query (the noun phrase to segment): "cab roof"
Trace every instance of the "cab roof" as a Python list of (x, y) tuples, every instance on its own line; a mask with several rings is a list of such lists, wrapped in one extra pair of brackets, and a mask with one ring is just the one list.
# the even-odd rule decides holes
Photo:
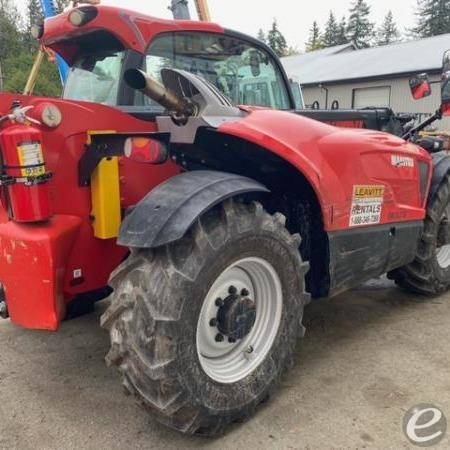
[(133, 50), (144, 55), (149, 44), (156, 35), (167, 32), (184, 31), (198, 31), (223, 34), (225, 30), (217, 24), (206, 22), (170, 20), (157, 18), (133, 11), (115, 7), (99, 5), (100, 6), (83, 6), (75, 9), (92, 12), (94, 17), (90, 22), (82, 26), (75, 26), (68, 20), (73, 9), (45, 21), (44, 32), (40, 43), (60, 54), (71, 66), (79, 53), (88, 45), (95, 46), (99, 51), (105, 46), (111, 46), (118, 50), (123, 49)]

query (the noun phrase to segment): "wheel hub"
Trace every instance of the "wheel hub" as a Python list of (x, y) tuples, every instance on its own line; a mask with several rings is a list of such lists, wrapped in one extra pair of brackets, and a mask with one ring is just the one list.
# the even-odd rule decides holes
[(249, 334), (255, 324), (256, 316), (256, 305), (251, 299), (243, 295), (231, 294), (224, 300), (217, 313), (217, 326), (220, 333), (228, 337), (231, 342), (242, 339)]
[(248, 257), (229, 264), (213, 283), (203, 302), (197, 325), (197, 351), (202, 368), (209, 377), (219, 383), (234, 383), (244, 378), (261, 364), (271, 349), (281, 323), (283, 300), (281, 281), (274, 267), (266, 260), (256, 257)]

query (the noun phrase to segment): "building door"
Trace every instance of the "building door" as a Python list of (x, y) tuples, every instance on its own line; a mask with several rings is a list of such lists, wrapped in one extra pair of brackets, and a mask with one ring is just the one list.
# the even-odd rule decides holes
[(359, 88), (353, 90), (353, 108), (380, 107), (390, 107), (390, 100), (391, 88), (388, 86), (383, 86), (381, 87)]

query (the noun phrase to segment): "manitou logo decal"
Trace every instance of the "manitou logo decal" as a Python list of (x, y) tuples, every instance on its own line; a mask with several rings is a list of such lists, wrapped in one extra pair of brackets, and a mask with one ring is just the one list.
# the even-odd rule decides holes
[(381, 218), (385, 187), (383, 186), (361, 185), (363, 186), (354, 186), (353, 197), (350, 216), (350, 227), (377, 224), (381, 222)]
[(391, 162), (394, 167), (405, 168), (414, 168), (414, 159), (410, 157), (401, 156), (397, 155), (392, 155), (391, 158)]

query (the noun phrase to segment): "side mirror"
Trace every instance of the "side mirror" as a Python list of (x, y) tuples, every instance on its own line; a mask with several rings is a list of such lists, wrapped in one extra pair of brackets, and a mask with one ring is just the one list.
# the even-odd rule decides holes
[(444, 116), (450, 116), (450, 50), (445, 52), (443, 60), (443, 69), (441, 86), (442, 98), (442, 112)]
[(419, 100), (430, 96), (432, 91), (431, 92), (431, 87), (427, 73), (416, 75), (410, 78), (409, 82), (410, 88), (412, 95), (415, 100)]

